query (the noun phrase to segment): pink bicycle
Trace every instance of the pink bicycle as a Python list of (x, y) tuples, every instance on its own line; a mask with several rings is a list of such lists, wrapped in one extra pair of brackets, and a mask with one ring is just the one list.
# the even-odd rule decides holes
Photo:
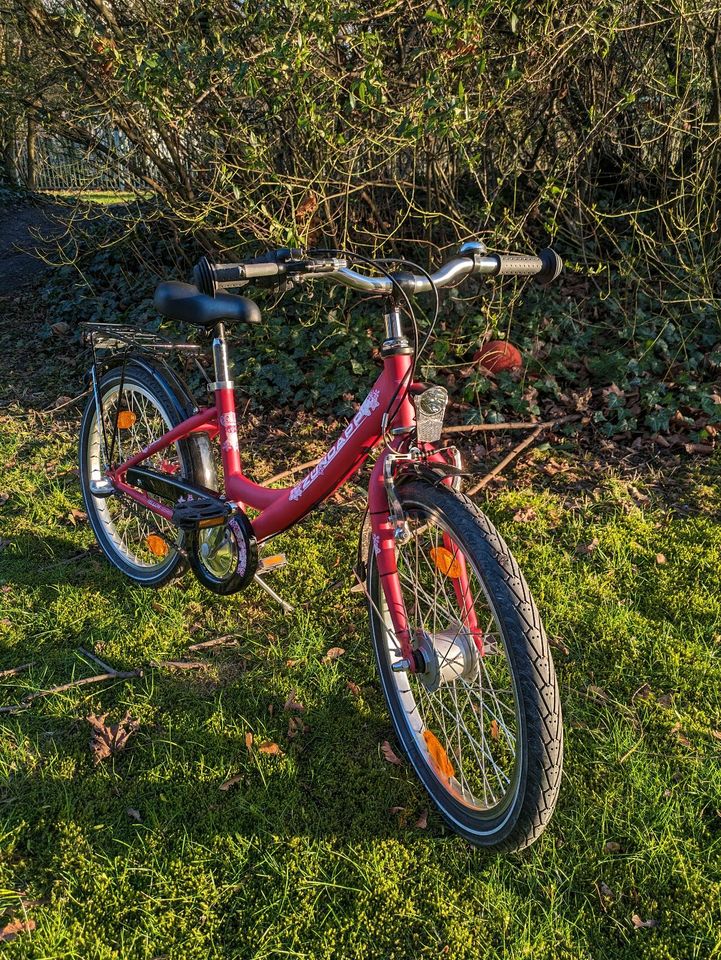
[[(219, 266), (202, 259), (194, 271), (195, 285), (167, 281), (158, 287), (154, 304), (162, 315), (213, 331), (214, 404), (198, 409), (186, 387), (158, 353), (170, 344), (114, 324), (91, 324), (93, 393), (83, 416), (80, 439), (80, 476), (87, 513), (100, 546), (112, 564), (139, 585), (158, 587), (180, 572), (185, 561), (207, 589), (227, 595), (256, 582), (282, 603), (264, 579), (283, 558), (263, 555), (273, 536), (290, 528), (355, 474), (376, 445), (382, 448), (371, 472), (357, 573), (367, 597), (372, 641), (382, 687), (402, 750), (448, 824), (473, 845), (510, 849), (526, 847), (540, 835), (554, 810), (562, 769), (562, 721), (555, 671), (539, 615), (519, 567), (493, 525), (460, 490), (463, 472), (457, 450), (440, 442), (447, 397), (444, 387), (425, 387), (413, 380), (419, 338), (409, 298), (425, 291), (437, 294), (437, 288), (456, 285), (469, 275), (526, 274), (547, 283), (560, 273), (561, 259), (549, 249), (534, 257), (489, 254), (481, 243), (468, 243), (434, 274), (390, 271), (391, 261), (364, 261), (365, 271), (348, 267), (349, 257), (336, 251), (276, 251), (258, 260)], [(269, 284), (296, 282), (320, 277), (384, 299), (386, 335), (382, 347), (383, 370), (358, 411), (318, 464), (291, 488), (272, 489), (246, 478), (240, 460), (234, 390), (227, 367), (226, 326), (260, 321), (256, 303), (230, 292), (254, 281)], [(219, 485), (210, 441), (218, 438), (224, 478)], [(403, 333), (404, 312), (413, 321), (413, 342)]]

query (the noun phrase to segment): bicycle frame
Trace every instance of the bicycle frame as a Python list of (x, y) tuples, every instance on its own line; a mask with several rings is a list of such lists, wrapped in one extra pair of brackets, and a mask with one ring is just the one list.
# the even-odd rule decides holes
[[(226, 376), (214, 384), (215, 404), (201, 410), (107, 473), (115, 489), (157, 515), (171, 519), (173, 510), (147, 493), (129, 484), (126, 479), (127, 471), (177, 442), (199, 433), (206, 433), (220, 442), (226, 497), (244, 509), (249, 507), (260, 512), (251, 522), (257, 541), (261, 543), (290, 528), (358, 472), (375, 446), (383, 439), (385, 429), (393, 427), (397, 435), (374, 464), (369, 483), (369, 510), (374, 554), (394, 630), (404, 656), (414, 670), (410, 631), (396, 567), (395, 525), (391, 516), (384, 478), (386, 457), (395, 454), (415, 426), (415, 410), (406, 389), (412, 374), (412, 356), (407, 350), (385, 356), (383, 370), (353, 418), (315, 467), (291, 487), (273, 489), (254, 482), (244, 475), (239, 450), (234, 389), (227, 377), (227, 366), (216, 362), (216, 376), (219, 366)], [(466, 620), (481, 651), (475, 614), (467, 599), (468, 581), (463, 563), (462, 577), (454, 583)], [(383, 421), (390, 407), (397, 408), (391, 424)], [(429, 459), (442, 460), (441, 456), (430, 453)]]

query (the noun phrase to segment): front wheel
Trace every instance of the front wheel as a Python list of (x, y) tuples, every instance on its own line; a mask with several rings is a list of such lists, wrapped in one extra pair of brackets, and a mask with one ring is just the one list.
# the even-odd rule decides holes
[(469, 499), (445, 487), (414, 480), (399, 486), (398, 492), (411, 535), (396, 550), (398, 572), (418, 670), (404, 670), (372, 549), (368, 561), (369, 608), (372, 638), (384, 694), (403, 750), (447, 823), (473, 845), (516, 851), (536, 841), (552, 815), (560, 784), (563, 749), (561, 710), (555, 673), (543, 627), (523, 576), (503, 539)]

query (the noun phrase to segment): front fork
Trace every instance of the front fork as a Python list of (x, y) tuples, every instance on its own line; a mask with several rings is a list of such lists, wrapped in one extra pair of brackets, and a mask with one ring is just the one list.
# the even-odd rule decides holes
[[(406, 519), (395, 486), (399, 465), (412, 464), (414, 460), (431, 465), (435, 463), (449, 465), (442, 451), (404, 454), (393, 448), (386, 450), (378, 459), (372, 471), (369, 489), (369, 510), (372, 534), (372, 547), (380, 581), (393, 627), (401, 652), (402, 660), (406, 662), (409, 672), (415, 672), (423, 667), (415, 655), (412, 635), (398, 575), (396, 546), (409, 535)], [(483, 636), (478, 623), (469, 581), (465, 557), (449, 535), (443, 532), (444, 547), (451, 552), (460, 569), (458, 576), (452, 578), (453, 585), (462, 623), (469, 631), (481, 656), (484, 652)], [(441, 483), (453, 484), (455, 478), (448, 476)], [(456, 450), (454, 456), (456, 466), (460, 468), (460, 458)]]

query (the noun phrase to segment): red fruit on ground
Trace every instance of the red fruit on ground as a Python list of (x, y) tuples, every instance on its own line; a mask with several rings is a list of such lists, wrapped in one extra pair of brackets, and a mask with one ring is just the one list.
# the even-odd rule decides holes
[(488, 341), (473, 355), (473, 362), (481, 365), (491, 372), (495, 373), (506, 370), (520, 369), (523, 364), (521, 355), (517, 347), (506, 341)]

